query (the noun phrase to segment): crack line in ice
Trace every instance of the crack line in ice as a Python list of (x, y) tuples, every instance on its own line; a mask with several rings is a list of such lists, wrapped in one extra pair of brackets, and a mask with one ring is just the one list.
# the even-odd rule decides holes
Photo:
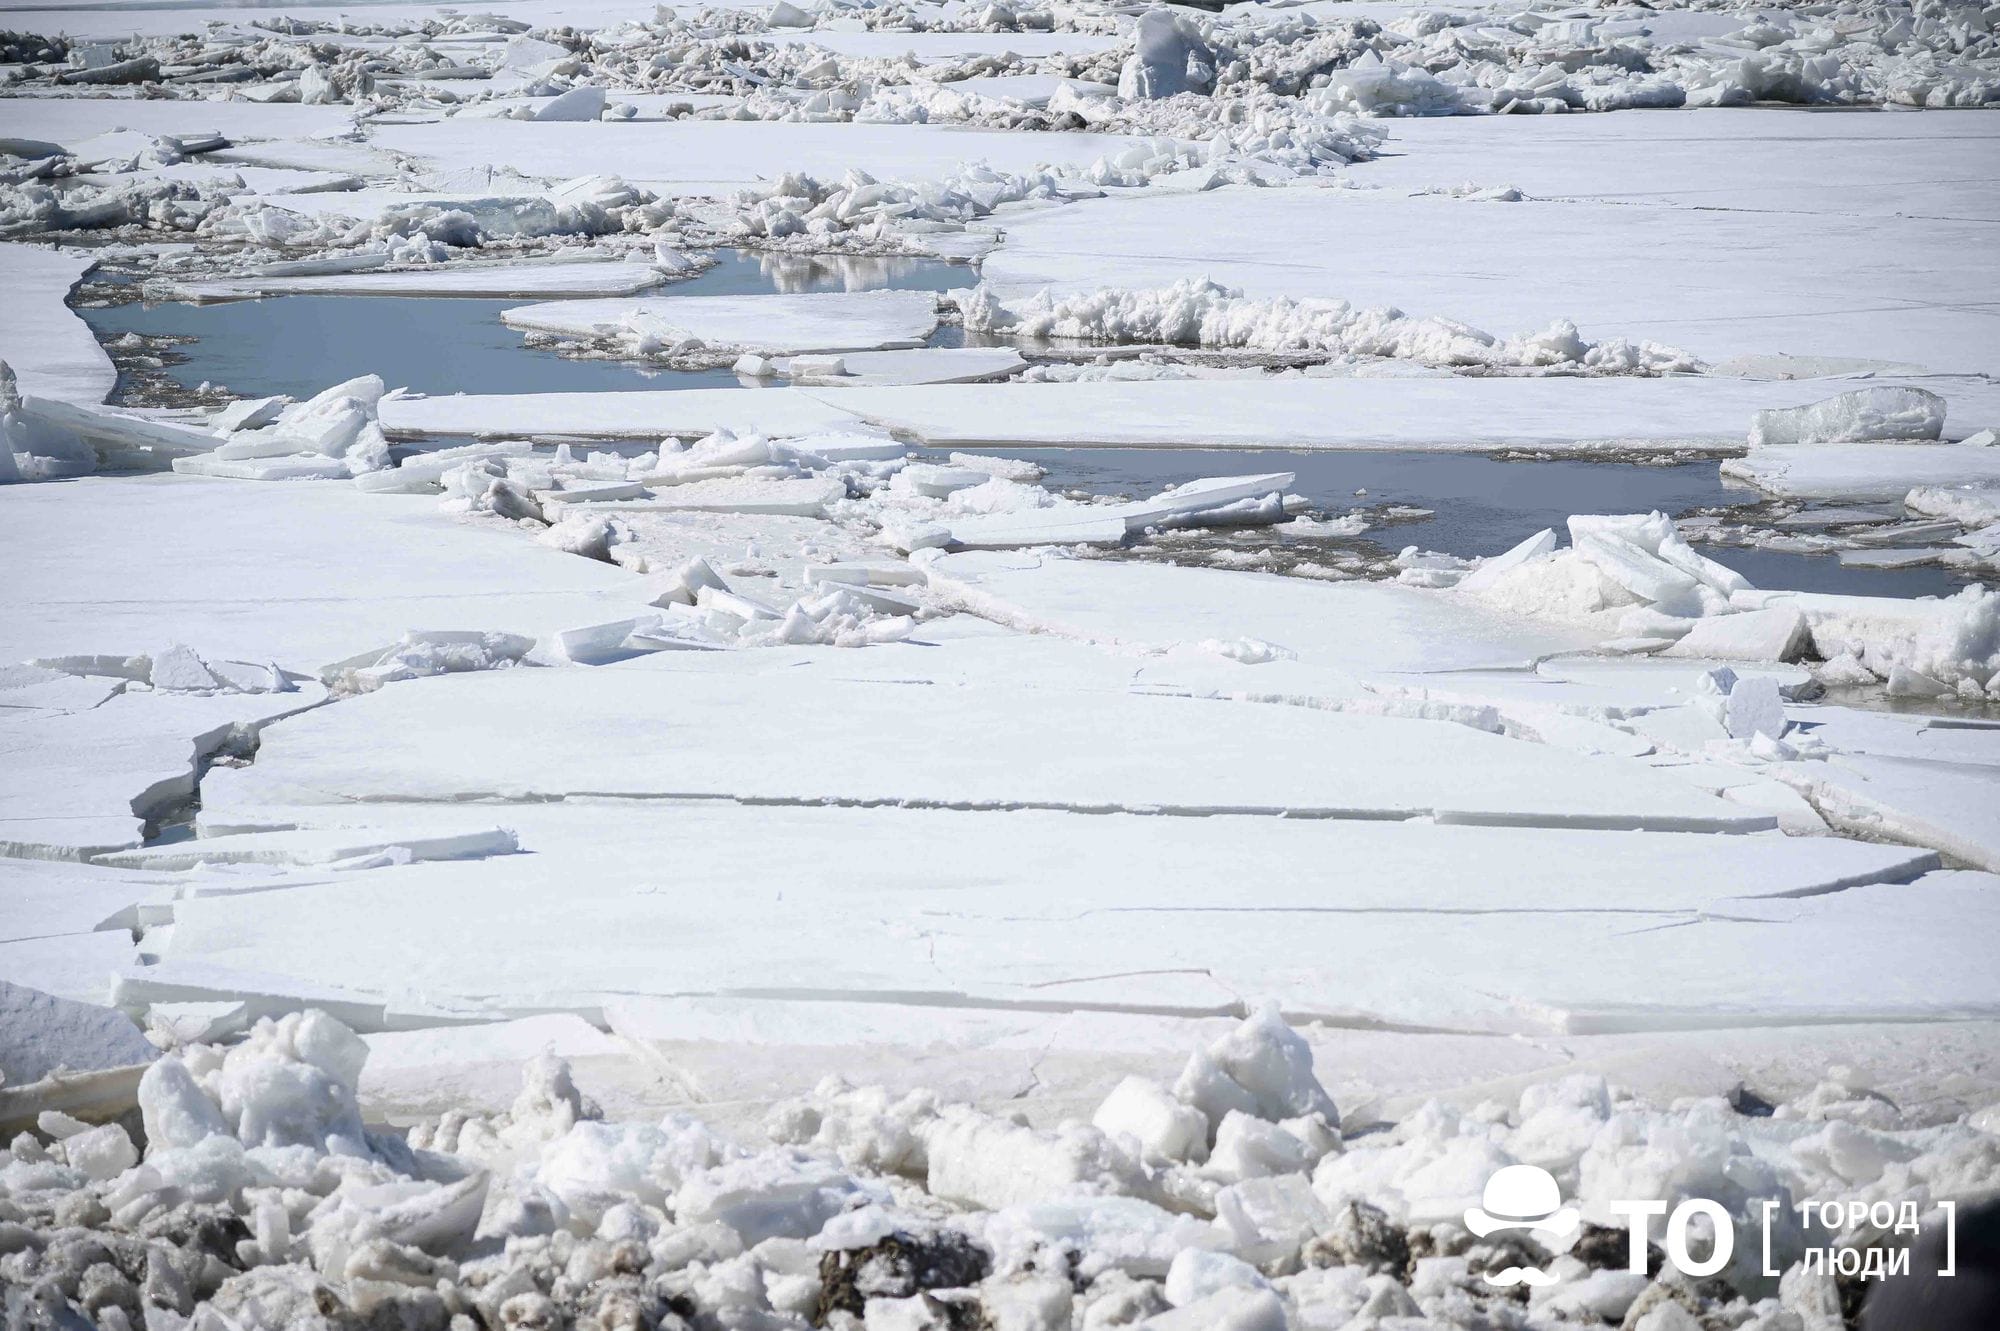
[(920, 797), (754, 796), (709, 792), (579, 790), (558, 792), (467, 791), (450, 794), (343, 795), (329, 792), (326, 803), (342, 807), (421, 805), (551, 804), (593, 800), (623, 800), (648, 803), (732, 803), (746, 807), (932, 810), (981, 813), (1056, 812), (1093, 816), (1249, 817), (1384, 822), (1428, 821), (1443, 826), (1555, 828), (1596, 831), (1679, 832), (1725, 835), (1752, 835), (1777, 829), (1777, 820), (1732, 812), (1726, 819), (1687, 815), (1520, 813), (1425, 809), (1301, 808), (1271, 805), (1090, 804), (1040, 800), (945, 800)]

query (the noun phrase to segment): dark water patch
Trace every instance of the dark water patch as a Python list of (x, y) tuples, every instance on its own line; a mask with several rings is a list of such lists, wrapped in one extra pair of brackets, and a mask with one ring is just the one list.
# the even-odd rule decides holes
[[(1336, 518), (1360, 509), (1375, 515), (1368, 532), (1327, 542), (1330, 556), (1346, 551), (1376, 561), (1409, 546), (1464, 557), (1497, 554), (1545, 527), (1563, 534), (1570, 514), (1662, 511), (1676, 517), (1760, 503), (1761, 493), (1724, 482), (1713, 460), (1665, 462), (1497, 458), (1478, 454), (1357, 451), (1091, 449), (994, 449), (985, 451), (1033, 460), (1048, 472), (1045, 484), (1054, 489), (1138, 497), (1200, 477), (1287, 470), (1297, 476), (1291, 491), (1306, 498), (1318, 515)], [(1964, 582), (1941, 568), (1879, 569), (1843, 566), (1836, 555), (1708, 546), (1704, 552), (1764, 588), (1903, 597), (1953, 594)], [(1224, 544), (1238, 554), (1272, 539), (1266, 534), (1238, 531), (1189, 538)], [(1383, 516), (1398, 508), (1426, 513)]]
[[(103, 342), (130, 334), (181, 339), (158, 372), (185, 391), (206, 383), (244, 397), (283, 394), (302, 399), (347, 378), (374, 373), (390, 384), (426, 393), (588, 392), (780, 385), (785, 381), (741, 380), (726, 368), (685, 369), (612, 358), (565, 356), (528, 343), (521, 332), (501, 324), (499, 312), (540, 299), (301, 294), (201, 305), (175, 302), (114, 304), (77, 310)], [(884, 289), (947, 290), (977, 282), (973, 269), (930, 259), (779, 255), (725, 250), (715, 266), (694, 277), (643, 294), (676, 296), (788, 294)], [(943, 328), (932, 345), (957, 345), (958, 329)]]

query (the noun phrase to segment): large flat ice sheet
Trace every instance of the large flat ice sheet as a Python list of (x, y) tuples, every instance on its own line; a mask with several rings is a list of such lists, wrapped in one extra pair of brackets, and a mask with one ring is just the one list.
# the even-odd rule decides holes
[(0, 615), (0, 663), (67, 654), (131, 654), (185, 642), (207, 658), (270, 661), (306, 673), (370, 648), (387, 646), (408, 629), (477, 629), (539, 634), (626, 614), (644, 603), (638, 579), (620, 569), (537, 545), (511, 529), (470, 525), (439, 514), (434, 497), (366, 494), (333, 482), (259, 485), (162, 474), (91, 477), (65, 483), (0, 487), (0, 522), (11, 560), (8, 614)]
[(860, 423), (854, 414), (822, 402), (801, 389), (701, 389), (392, 397), (380, 403), (380, 425), (390, 437), (471, 436), (514, 438), (563, 435), (587, 438), (626, 438), (656, 441), (667, 436), (699, 437), (724, 427), (736, 432), (788, 436), (852, 429)]
[(1082, 167), (1132, 145), (1131, 138), (1087, 133), (1035, 134), (907, 124), (844, 124), (714, 120), (658, 122), (525, 122), (459, 117), (433, 123), (375, 126), (369, 142), (449, 169), (477, 163), (546, 179), (566, 179), (586, 174), (614, 174), (665, 195), (721, 195), (797, 171), (834, 181), (855, 167), (881, 180), (936, 180), (982, 160), (996, 170), (1022, 172), (1040, 165)]
[[(1654, 965), (1674, 925), (1694, 930), (1714, 899), (1734, 889), (1761, 894), (1737, 912), (1807, 916), (1811, 904), (1773, 898), (1910, 879), (1931, 861), (1920, 853), (1829, 839), (1586, 832), (1228, 817), (1189, 819), (1055, 813), (566, 803), (515, 809), (525, 854), (476, 864), (428, 864), (322, 879), (293, 889), (194, 898), (181, 904), (167, 963), (298, 976), (406, 1002), (417, 995), (508, 1010), (597, 1005), (634, 996), (755, 995), (923, 1007), (1222, 1011), (1249, 994), (1330, 1018), (1474, 1029), (1546, 1029), (1569, 1014), (1536, 1005), (1561, 991), (1578, 946), (1617, 946), (1632, 964), (1605, 979), (1604, 994), (1641, 988), (1682, 1004), (1679, 1024), (1701, 1024), (1702, 1010), (1729, 1008), (1740, 977), (1708, 967)], [(1840, 987), (1768, 926), (1766, 963), (1805, 1008), (1846, 1011)], [(484, 810), (406, 806), (365, 812), (437, 827), (478, 818)], [(1960, 969), (1939, 992), (1982, 993)], [(394, 932), (368, 926), (387, 912), (400, 921)], [(357, 810), (299, 810), (340, 819)]]
[(764, 674), (752, 678), (598, 670), (583, 687), (570, 672), (528, 670), (448, 677), (390, 688), (295, 721), (268, 736), (255, 766), (211, 774), (203, 807), (217, 817), (270, 805), (389, 801), (533, 800), (574, 796), (731, 799), (763, 802), (1289, 813), (1300, 816), (1385, 817), (1435, 816), (1455, 822), (1738, 830), (1771, 826), (1769, 817), (1713, 798), (1636, 762), (1576, 755), (1450, 723), (1139, 694), (1015, 689), (991, 673), (982, 687), (957, 690)]
[[(1871, 218), (1890, 235), (1922, 235), (1924, 228), (1903, 232), (1905, 222), (1966, 221), (2000, 224), (2000, 126), (1978, 111), (1932, 111), (1915, 118), (1896, 113), (1804, 114), (1791, 108), (1735, 108), (1656, 116), (1620, 114), (1528, 117), (1517, 123), (1498, 117), (1408, 118), (1376, 123), (1390, 134), (1380, 156), (1350, 172), (1357, 182), (1405, 192), (1432, 186), (1514, 186), (1536, 199), (1581, 200), (1838, 219)], [(1697, 15), (1684, 11), (1651, 16), (1647, 22), (1716, 19), (1737, 29), (1745, 19), (1731, 14)]]
[(54, 249), (17, 243), (0, 245), (0, 290), (6, 291), (7, 309), (0, 321), (0, 360), (11, 366), (22, 394), (78, 403), (102, 403), (116, 384), (117, 372), (87, 324), (66, 306), (69, 292), (97, 262), (87, 251)]
[(936, 300), (929, 292), (883, 290), (742, 296), (650, 296), (633, 299), (561, 300), (505, 309), (500, 318), (511, 327), (574, 339), (645, 337), (664, 348), (690, 339), (708, 346), (779, 355), (810, 352), (864, 351), (920, 347), (937, 326)]
[(1916, 486), (2000, 485), (2000, 449), (1952, 444), (1851, 443), (1760, 447), (1723, 464), (1723, 474), (1771, 493), (1792, 498), (1825, 500), (1899, 500)]
[[(1966, 292), (2000, 290), (2000, 221), (1929, 215), (1894, 217), (1668, 204), (1641, 200), (1480, 202), (1397, 189), (1231, 188), (1196, 194), (1147, 194), (1084, 202), (1010, 220), (1006, 244), (983, 263), (983, 276), (1012, 302), (1041, 289), (1153, 288), (1203, 276), (1256, 298), (1321, 297), (1453, 319), (1502, 337), (1538, 332), (1557, 319), (1571, 319), (1588, 339), (1648, 339), (1680, 348), (1712, 364), (1752, 355), (1840, 357), (1954, 373), (2000, 372), (2000, 307), (1966, 299)], [(1945, 140), (1966, 178), (2000, 173), (2000, 137)], [(1503, 185), (1508, 153), (1498, 144), (1479, 181)], [(1650, 161), (1626, 144), (1634, 169)], [(1715, 157), (1736, 150), (1733, 144), (1708, 147)]]
[[(1757, 382), (1726, 378), (1454, 378), (1414, 379), (1349, 378), (1139, 382), (1025, 383), (799, 390), (828, 405), (939, 445), (1277, 447), (1485, 451), (1517, 446), (1580, 452), (1670, 448), (1741, 449), (1755, 410), (1808, 404), (1855, 386), (1856, 380)], [(1982, 379), (1916, 381), (1944, 395), (1951, 406), (1947, 429), (1955, 434), (2000, 416), (2000, 388)]]

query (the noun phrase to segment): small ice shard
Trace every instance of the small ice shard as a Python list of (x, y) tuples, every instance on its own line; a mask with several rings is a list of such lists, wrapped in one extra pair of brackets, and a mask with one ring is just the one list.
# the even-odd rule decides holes
[(210, 421), (217, 435), (226, 435), (246, 430), (257, 429), (275, 422), (289, 400), (282, 396), (269, 396), (260, 398), (237, 400), (221, 410)]
[(1993, 447), (2000, 444), (2000, 433), (1991, 427), (1976, 432), (1960, 441), (1962, 445), (1982, 447)]
[(1753, 419), (1748, 440), (1753, 447), (1886, 440), (1935, 440), (1941, 437), (1946, 411), (1946, 401), (1937, 394), (1918, 388), (1878, 386), (1846, 392), (1802, 407), (1759, 411)]
[(1495, 582), (1502, 574), (1531, 561), (1549, 554), (1556, 548), (1556, 535), (1553, 529), (1544, 528), (1501, 554), (1487, 559), (1457, 584), (1458, 590), (1479, 591)]

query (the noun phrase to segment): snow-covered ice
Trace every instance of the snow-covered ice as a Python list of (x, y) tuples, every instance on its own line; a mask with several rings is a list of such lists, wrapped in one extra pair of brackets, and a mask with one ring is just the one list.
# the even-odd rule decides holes
[[(2000, 990), (1990, 958), (2000, 923), (2000, 392), (1994, 377), (2000, 25), (1975, 3), (1237, 4), (519, 1), (484, 13), (428, 5), (37, 9), (7, 2), (0, 53), (0, 1321), (134, 1331), (370, 1326), (1052, 1331), (1621, 1326), (1627, 1331), (1834, 1331), (1870, 1291), (1803, 1262), (1809, 1243), (1867, 1261), (1887, 1234), (1801, 1230), (1789, 1202), (1973, 1209), (2000, 1187)], [(1625, 1271), (1614, 1200), (1716, 1198), (1738, 1254), (1712, 1281)], [(1559, 1254), (1460, 1224), (1503, 1166), (1542, 1167), (1587, 1227)], [(188, 347), (197, 302), (258, 300), (277, 335)], [(313, 320), (334, 298), (372, 337), (355, 366)], [(520, 377), (452, 381), (458, 355), (504, 355)], [(1553, 1282), (1515, 1299), (1486, 1278), (1539, 1260)]]

